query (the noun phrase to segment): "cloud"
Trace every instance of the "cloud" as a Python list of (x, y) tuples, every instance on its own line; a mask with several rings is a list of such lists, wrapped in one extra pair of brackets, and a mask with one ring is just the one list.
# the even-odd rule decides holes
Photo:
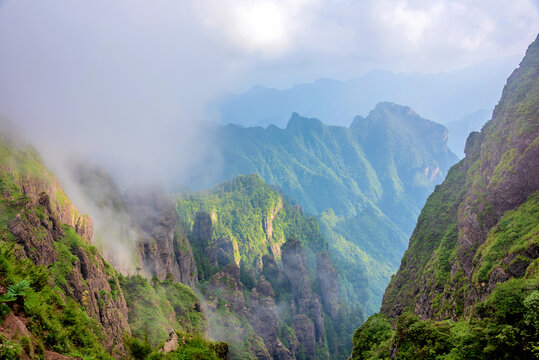
[(538, 4), (532, 0), (515, 0), (510, 2), (499, 0), (379, 0), (349, 1), (297, 0), (213, 0), (157, 1), (129, 0), (79, 2), (68, 0), (13, 0), (0, 2), (0, 111), (19, 124), (42, 152), (52, 154), (49, 158), (76, 151), (93, 158), (129, 181), (154, 177), (175, 183), (192, 174), (193, 164), (207, 162), (217, 157), (211, 130), (205, 122), (214, 118), (207, 106), (217, 93), (227, 90), (242, 90), (256, 83), (280, 87), (324, 77), (350, 78), (373, 68), (383, 68), (396, 71), (437, 71), (458, 68), (499, 56), (522, 55), (539, 30)]
[(359, 75), (373, 68), (381, 68), (405, 72), (420, 71), (437, 72), (465, 67), (493, 58), (514, 56), (520, 58), (539, 30), (539, 4), (531, 0), (518, 0), (514, 2), (475, 0), (399, 0), (329, 1), (314, 0), (270, 1), (228, 0), (209, 0), (196, 7), (199, 17), (226, 47), (242, 56), (242, 75), (236, 82), (252, 83), (257, 82), (279, 87), (289, 86), (302, 81), (311, 81), (319, 77), (338, 77), (344, 79)]
[(247, 55), (251, 54), (271, 57), (280, 55), (290, 46), (291, 29), (289, 7), (269, 1), (248, 2), (244, 1), (209, 1), (197, 3), (198, 14), (206, 25), (215, 31), (223, 34), (227, 42), (240, 51), (244, 51)]

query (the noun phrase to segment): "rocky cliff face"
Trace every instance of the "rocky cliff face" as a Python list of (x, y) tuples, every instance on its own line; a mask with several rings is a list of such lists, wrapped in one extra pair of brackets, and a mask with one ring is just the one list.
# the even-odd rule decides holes
[(338, 274), (327, 252), (321, 252), (317, 254), (317, 267), (316, 278), (323, 307), (327, 314), (335, 320), (340, 309), (338, 286), (337, 278)]
[(313, 293), (311, 289), (311, 282), (307, 272), (304, 248), (298, 240), (289, 240), (282, 246), (282, 254), (283, 272), (288, 280), (291, 291), (292, 299), (291, 307), (294, 318), (293, 327), (298, 337), (299, 342), (306, 348), (306, 355), (312, 357), (315, 353), (315, 344), (322, 344), (324, 337), (324, 320), (321, 303), (318, 295)]
[[(223, 360), (227, 357), (228, 347), (226, 343), (212, 343), (203, 339), (207, 337), (207, 320), (201, 303), (190, 287), (181, 283), (196, 284), (196, 269), (190, 247), (181, 222), (170, 200), (161, 192), (153, 190), (124, 196), (107, 176), (101, 174), (85, 177), (81, 183), (101, 215), (107, 214), (109, 227), (97, 227), (96, 235), (92, 237), (92, 221), (88, 216), (79, 214), (52, 173), (47, 169), (36, 151), (29, 146), (13, 142), (0, 133), (0, 348), (11, 350), (10, 358), (44, 358), (48, 359), (95, 358), (103, 359), (128, 358), (135, 352), (153, 353), (151, 357), (158, 356), (158, 346), (167, 338), (172, 328), (179, 333), (174, 344), (167, 343), (168, 356), (198, 351)], [(161, 277), (149, 280), (139, 275), (122, 276), (102, 256), (100, 250), (92, 245), (91, 240), (117, 245), (123, 231), (134, 234), (135, 242), (125, 244), (129, 247), (114, 249), (120, 258), (132, 252), (148, 262), (147, 267), (148, 273)], [(119, 227), (110, 226), (119, 220)], [(6, 357), (2, 349), (0, 357)]]
[(236, 358), (309, 359), (344, 356), (347, 350), (345, 333), (353, 331), (345, 325), (359, 312), (353, 314), (339, 295), (338, 274), (327, 251), (324, 238), (320, 234), (317, 221), (304, 215), (300, 208), (290, 205), (272, 188), (265, 184), (256, 176), (244, 176), (220, 185), (213, 191), (182, 195), (177, 202), (178, 210), (191, 226), (189, 236), (199, 268), (200, 280), (211, 316), (210, 333), (218, 339), (231, 342), (230, 356)]
[(297, 340), (293, 339), (287, 339), (290, 348), (285, 347), (279, 338), (280, 320), (277, 311), (274, 293), (271, 285), (262, 275), (258, 281), (257, 287), (252, 290), (250, 296), (249, 316), (251, 324), (256, 333), (262, 337), (273, 359), (282, 360), (292, 360), (297, 347)]
[(429, 197), (422, 211), (398, 272), (392, 279), (385, 292), (380, 314), (373, 315), (354, 333), (354, 348), (351, 358), (355, 360), (387, 358), (396, 359), (430, 358), (443, 359), (531, 359), (537, 357), (539, 285), (539, 36), (530, 46), (520, 65), (509, 78), (491, 119), (479, 133), (472, 133), (467, 140), (464, 159), (451, 168), (445, 180)]
[(480, 132), (471, 134), (467, 141), (465, 159), (453, 167), (444, 183), (435, 190), (426, 203), (398, 272), (392, 280), (386, 291), (381, 311), (394, 317), (406, 310), (412, 310), (422, 318), (458, 318), (470, 313), (475, 304), (485, 299), (498, 284), (513, 278), (529, 276), (531, 267), (538, 255), (537, 234), (519, 234), (530, 226), (521, 224), (513, 235), (507, 233), (512, 220), (534, 206), (534, 194), (539, 188), (539, 40), (536, 40), (529, 48), (522, 62), (509, 78), (492, 118)]
[[(123, 193), (108, 173), (101, 169), (76, 162), (72, 167), (72, 174), (87, 202), (92, 204), (89, 210), (94, 212), (99, 220), (97, 242), (110, 262), (121, 271), (133, 274), (139, 266), (147, 277), (156, 276), (162, 280), (170, 273), (175, 280), (191, 286), (197, 286), (197, 272), (192, 250), (183, 225), (172, 203), (161, 188), (148, 186), (135, 188)], [(118, 252), (127, 253), (118, 257)]]
[(126, 198), (127, 210), (141, 230), (139, 234), (139, 247), (144, 268), (150, 275), (163, 279), (170, 273), (176, 280), (193, 287), (197, 285), (197, 272), (190, 244), (178, 215), (173, 205), (164, 192), (154, 189), (140, 190), (127, 193)]
[[(68, 198), (56, 177), (46, 168), (36, 170), (40, 172), (31, 176), (20, 176), (15, 179), (22, 192), (27, 195), (35, 205), (44, 192), (48, 196), (51, 209), (54, 213), (60, 223), (69, 225), (75, 229), (79, 235), (91, 242), (93, 235), (93, 224), (92, 220), (88, 215), (80, 214)], [(13, 171), (16, 169), (10, 168), (9, 164), (3, 164), (7, 166), (6, 171)], [(35, 161), (41, 161), (37, 157)]]
[[(271, 321), (278, 317), (272, 308), (258, 307), (258, 298), (252, 298), (253, 303), (247, 302), (244, 293), (244, 286), (240, 280), (240, 271), (237, 265), (232, 262), (213, 275), (204, 290), (210, 321), (209, 335), (230, 343), (231, 356), (238, 358), (255, 358), (263, 360), (268, 360), (273, 358), (270, 352), (272, 336), (278, 329), (274, 328), (275, 323)], [(263, 317), (269, 323), (260, 322)], [(252, 323), (258, 331), (253, 330)]]
[[(18, 256), (30, 259), (34, 264), (48, 268), (55, 267), (58, 262), (65, 263), (66, 268), (57, 278), (57, 284), (69, 296), (75, 299), (86, 311), (90, 316), (102, 325), (105, 336), (103, 343), (109, 352), (121, 357), (125, 352), (122, 336), (130, 333), (127, 321), (127, 306), (114, 271), (107, 271), (107, 266), (102, 258), (89, 243), (92, 232), (92, 223), (89, 217), (80, 215), (65, 195), (59, 183), (45, 167), (34, 150), (1, 143), (5, 155), (7, 150), (8, 156), (2, 158), (1, 168), (2, 204), (6, 202), (6, 208), (2, 208), (2, 212), (7, 216), (7, 229), (24, 250)], [(31, 160), (23, 158), (29, 154), (33, 156)], [(31, 167), (32, 171), (26, 171), (23, 166)], [(70, 257), (69, 264), (64, 261), (66, 256)]]

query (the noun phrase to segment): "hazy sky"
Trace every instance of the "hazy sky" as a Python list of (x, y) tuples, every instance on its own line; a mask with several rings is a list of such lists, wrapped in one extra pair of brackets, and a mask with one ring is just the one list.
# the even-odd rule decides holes
[[(458, 68), (496, 57), (522, 55), (539, 30), (539, 0), (440, 0), (410, 1), (366, 0), (362, 1), (280, 0), (247, 1), (243, 0), (87, 0), (0, 0), (0, 111), (20, 124), (34, 139), (62, 141), (67, 145), (75, 144), (78, 150), (121, 160), (129, 159), (134, 167), (142, 165), (167, 166), (172, 162), (177, 169), (188, 167), (212, 143), (197, 124), (203, 119), (212, 119), (203, 106), (217, 93), (224, 90), (243, 90), (257, 83), (281, 88), (322, 77), (351, 78), (374, 68), (405, 72), (418, 71), (433, 72)], [(157, 155), (174, 153), (173, 159)]]

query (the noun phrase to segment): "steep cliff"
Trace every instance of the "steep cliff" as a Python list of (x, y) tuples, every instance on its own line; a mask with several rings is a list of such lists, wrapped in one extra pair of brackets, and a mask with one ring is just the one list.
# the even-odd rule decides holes
[(149, 278), (155, 275), (162, 280), (169, 274), (176, 280), (193, 287), (197, 285), (197, 274), (191, 247), (180, 219), (172, 203), (160, 186), (138, 186), (123, 192), (108, 173), (102, 169), (82, 162), (73, 162), (69, 168), (77, 191), (80, 192), (83, 204), (96, 220), (95, 233), (95, 243), (103, 252), (106, 259), (121, 272), (125, 274), (134, 274), (138, 268)]
[[(178, 269), (176, 279), (172, 272), (163, 274), (164, 282), (154, 276), (151, 282), (142, 276), (123, 276), (104, 260), (100, 251), (92, 245), (92, 221), (87, 215), (80, 215), (66, 195), (55, 176), (46, 168), (37, 152), (21, 140), (13, 140), (14, 136), (2, 133), (0, 140), (0, 358), (15, 359), (81, 359), (143, 358), (141, 354), (157, 356), (159, 344), (168, 339), (171, 330), (178, 334), (175, 345), (166, 347), (171, 356), (205, 356), (210, 359), (225, 359), (228, 349), (227, 344), (215, 344), (207, 341), (206, 319), (200, 301), (188, 286), (176, 282), (186, 275), (185, 282), (196, 279), (196, 271)], [(170, 249), (175, 257), (181, 244), (172, 240), (182, 231), (175, 209), (169, 204), (168, 213), (163, 214), (164, 205), (145, 199), (152, 211), (150, 215), (139, 211), (138, 221), (152, 239), (175, 245)], [(111, 209), (119, 204), (114, 197), (106, 197)], [(165, 266), (170, 256), (157, 253)], [(105, 240), (116, 241), (107, 234), (101, 234)], [(181, 252), (190, 253), (184, 246)], [(178, 266), (182, 261), (173, 258)], [(184, 234), (181, 240), (188, 242)]]
[[(1, 226), (3, 255), (3, 284), (24, 279), (24, 273), (41, 272), (40, 285), (33, 287), (33, 296), (36, 301), (48, 299), (51, 303), (51, 309), (46, 310), (37, 304), (25, 306), (25, 314), (31, 317), (35, 327), (52, 332), (56, 330), (55, 323), (59, 319), (51, 318), (56, 311), (55, 306), (62, 307), (62, 297), (75, 299), (79, 306), (73, 305), (73, 314), (83, 319), (81, 309), (85, 310), (89, 317), (96, 320), (99, 326), (94, 328), (94, 343), (71, 343), (65, 339), (57, 338), (50, 342), (51, 350), (62, 351), (73, 351), (77, 348), (90, 351), (92, 347), (98, 351), (101, 343), (106, 350), (119, 356), (125, 353), (122, 336), (129, 333), (129, 327), (127, 323), (127, 306), (122, 293), (118, 291), (119, 287), (118, 278), (89, 242), (91, 235), (91, 220), (86, 216), (81, 216), (71, 203), (53, 174), (44, 166), (37, 152), (30, 147), (12, 142), (4, 137), (0, 143), (1, 160), (0, 164), (1, 197), (0, 202), (2, 218)], [(19, 276), (13, 275), (5, 266), (15, 260), (21, 262), (21, 268), (11, 268)], [(57, 296), (43, 291), (46, 285), (55, 286)], [(36, 314), (38, 311), (53, 311), (49, 314)], [(99, 328), (103, 331), (104, 337), (100, 338), (101, 334)], [(10, 248), (14, 250), (5, 252)]]
[[(493, 116), (480, 133), (474, 133), (468, 138), (465, 159), (453, 168), (444, 183), (436, 189), (425, 205), (399, 270), (387, 288), (381, 311), (392, 316), (398, 315), (405, 309), (413, 310), (424, 318), (458, 317), (467, 314), (472, 306), (485, 298), (495, 285), (512, 277), (523, 277), (526, 269), (537, 256), (537, 237), (533, 234), (534, 224), (522, 225), (515, 236), (500, 240), (500, 232), (509, 233), (511, 211), (521, 214), (526, 207), (534, 208), (536, 196), (530, 196), (539, 189), (539, 40), (530, 46), (519, 68), (515, 70), (508, 80), (499, 103), (493, 112)], [(527, 265), (512, 276), (508, 268), (517, 257)], [(537, 220), (532, 209), (529, 220)]]
[[(537, 358), (539, 331), (537, 320), (539, 297), (539, 66), (539, 36), (529, 47), (520, 65), (509, 78), (491, 119), (479, 133), (472, 133), (467, 141), (464, 159), (452, 168), (443, 184), (437, 187), (423, 208), (398, 272), (392, 279), (385, 292), (380, 315), (372, 316), (354, 336), (354, 359), (381, 358), (415, 358), (424, 354), (425, 358), (477, 359), (490, 358)], [(394, 333), (384, 315), (388, 317), (395, 327)]]
[(169, 274), (176, 280), (193, 287), (197, 285), (197, 272), (190, 244), (187, 238), (181, 221), (173, 204), (163, 191), (159, 189), (137, 189), (126, 194), (126, 201), (128, 212), (140, 229), (139, 234), (138, 246), (140, 250), (143, 267), (148, 274), (163, 279)]
[[(342, 295), (343, 287), (333, 261), (327, 250), (328, 244), (320, 232), (316, 218), (305, 215), (300, 207), (291, 205), (277, 190), (266, 184), (257, 175), (241, 176), (220, 185), (209, 191), (182, 194), (177, 197), (177, 209), (190, 228), (189, 236), (196, 260), (201, 288), (210, 309), (210, 333), (220, 340), (230, 342), (232, 358), (310, 359), (319, 358), (343, 359), (346, 355), (351, 344), (346, 339), (353, 330), (353, 323), (363, 318), (359, 307), (352, 307)], [(253, 341), (239, 340), (239, 333)], [(224, 322), (229, 327), (222, 332)]]

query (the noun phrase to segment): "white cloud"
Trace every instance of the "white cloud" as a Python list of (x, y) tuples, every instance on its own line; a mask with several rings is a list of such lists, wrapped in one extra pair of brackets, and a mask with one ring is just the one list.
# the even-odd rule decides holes
[(245, 46), (252, 51), (275, 51), (278, 53), (285, 50), (287, 46), (288, 39), (286, 34), (288, 30), (285, 25), (285, 21), (283, 13), (275, 4), (265, 1), (236, 7), (235, 12), (234, 23), (233, 40)]
[(398, 36), (403, 36), (403, 39), (409, 44), (416, 44), (423, 39), (426, 30), (432, 26), (433, 16), (425, 10), (410, 9), (405, 1), (400, 1), (398, 2), (380, 2), (376, 8), (374, 15), (378, 17), (382, 20), (385, 27), (388, 28)]
[(290, 0), (286, 1), (276, 0), (263, 0), (259, 1), (245, 0), (209, 0), (195, 3), (195, 8), (200, 19), (213, 31), (236, 50), (247, 55), (259, 56), (273, 58), (284, 55), (287, 51), (293, 51), (292, 46), (299, 26), (306, 25), (301, 13), (317, 1), (310, 0)]
[(288, 0), (116, 0), (73, 1), (69, 0), (13, 0), (0, 3), (0, 112), (22, 123), (39, 137), (55, 136), (66, 148), (77, 146), (85, 152), (112, 159), (133, 169), (146, 168), (148, 173), (187, 168), (206, 154), (210, 140), (205, 129), (196, 124), (208, 118), (206, 104), (216, 92), (226, 89), (244, 89), (258, 83), (282, 87), (322, 77), (350, 78), (373, 68), (383, 68), (396, 71), (439, 71), (467, 66), (493, 57), (522, 55), (539, 30), (539, 6), (535, 0), (364, 0), (360, 1)]

